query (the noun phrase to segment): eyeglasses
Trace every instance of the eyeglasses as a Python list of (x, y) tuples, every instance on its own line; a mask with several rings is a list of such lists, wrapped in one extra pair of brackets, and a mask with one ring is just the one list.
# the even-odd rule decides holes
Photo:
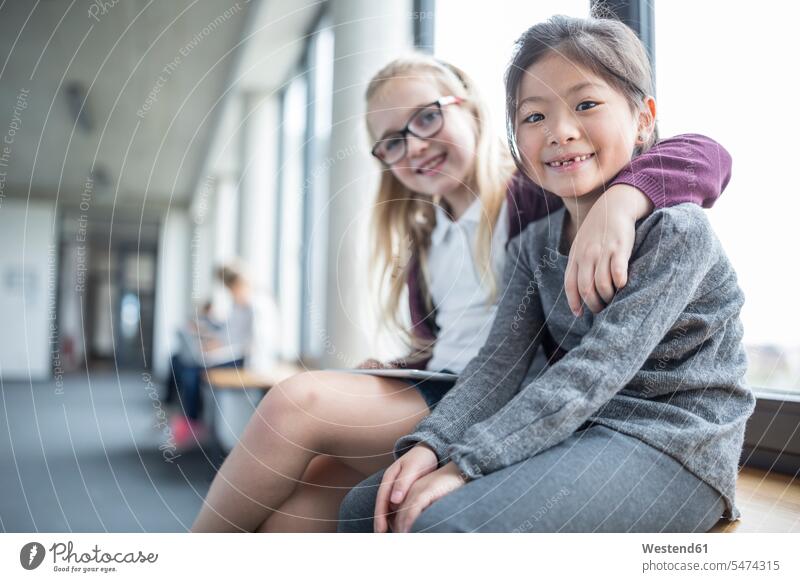
[(439, 99), (423, 107), (413, 114), (403, 129), (397, 132), (389, 134), (377, 142), (370, 152), (387, 167), (397, 163), (407, 155), (407, 138), (409, 134), (421, 139), (428, 139), (433, 137), (443, 129), (444, 122), (442, 108), (449, 105), (462, 103), (465, 99), (455, 96), (447, 96)]

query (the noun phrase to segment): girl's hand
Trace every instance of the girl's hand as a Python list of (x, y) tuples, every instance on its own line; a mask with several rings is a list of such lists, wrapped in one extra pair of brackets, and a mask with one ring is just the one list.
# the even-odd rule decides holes
[(388, 531), (387, 515), (404, 501), (406, 494), (414, 483), (423, 476), (436, 470), (439, 461), (433, 450), (420, 442), (392, 464), (385, 472), (378, 490), (374, 516), (374, 532), (379, 533), (384, 533)]
[(653, 211), (653, 203), (639, 189), (626, 184), (618, 184), (609, 188), (597, 201), (590, 210), (576, 235), (571, 247), (565, 279), (565, 290), (570, 308), (577, 317), (582, 314), (581, 301), (585, 302), (593, 313), (598, 313), (612, 300), (615, 293), (627, 284), (628, 265), (635, 238), (635, 222)]
[(464, 485), (466, 481), (456, 463), (450, 462), (443, 467), (421, 478), (414, 483), (404, 501), (398, 510), (394, 520), (393, 531), (400, 533), (409, 532), (420, 513), (436, 501)]

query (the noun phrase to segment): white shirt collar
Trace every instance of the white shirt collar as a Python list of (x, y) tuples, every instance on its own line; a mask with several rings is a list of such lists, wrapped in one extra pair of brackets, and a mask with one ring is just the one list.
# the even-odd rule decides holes
[[(454, 223), (443, 208), (438, 203), (435, 207), (436, 225), (431, 234), (431, 240), (432, 244), (440, 244), (454, 224)], [(467, 223), (478, 224), (481, 218), (482, 206), (480, 199), (476, 198), (470, 205), (461, 217), (456, 222), (462, 225), (466, 225)]]

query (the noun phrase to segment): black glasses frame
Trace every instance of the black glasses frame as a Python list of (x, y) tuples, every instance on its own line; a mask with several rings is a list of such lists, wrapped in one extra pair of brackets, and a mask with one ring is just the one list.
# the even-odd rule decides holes
[[(442, 125), (433, 133), (426, 136), (421, 136), (415, 133), (410, 127), (416, 118), (427, 109), (431, 107), (436, 106), (441, 114), (443, 107), (453, 104), (459, 104), (463, 102), (463, 98), (455, 96), (447, 96), (438, 99), (431, 103), (421, 106), (409, 119), (403, 128), (397, 132), (391, 133), (375, 143), (371, 150), (371, 154), (385, 166), (389, 167), (403, 160), (407, 154), (407, 136), (412, 135), (420, 139), (430, 139), (439, 133), (444, 126), (444, 118), (442, 114)], [(388, 163), (379, 155), (377, 151), (380, 145), (388, 139), (395, 139), (399, 136), (402, 139), (403, 149), (402, 155), (395, 161)]]

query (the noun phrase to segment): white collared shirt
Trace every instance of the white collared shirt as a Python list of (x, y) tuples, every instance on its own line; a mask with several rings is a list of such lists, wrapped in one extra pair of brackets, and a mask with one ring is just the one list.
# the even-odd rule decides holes
[[(486, 340), (496, 313), (496, 301), (491, 301), (488, 281), (482, 281), (482, 275), (477, 263), (475, 247), (478, 229), (483, 208), (480, 200), (476, 199), (455, 223), (440, 206), (436, 207), (436, 225), (431, 235), (431, 246), (428, 259), (431, 297), (436, 310), (435, 320), (439, 330), (430, 361), (427, 366), (429, 370), (449, 370), (459, 374), (469, 361), (475, 356)], [(501, 289), (508, 229), (507, 205), (504, 201), (495, 226), (492, 239), (492, 269), (498, 294)]]

